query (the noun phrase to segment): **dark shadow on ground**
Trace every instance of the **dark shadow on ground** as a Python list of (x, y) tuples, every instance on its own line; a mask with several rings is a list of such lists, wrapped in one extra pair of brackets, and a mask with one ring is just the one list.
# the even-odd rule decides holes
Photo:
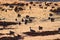
[(0, 28), (0, 30), (9, 29), (17, 29), (15, 28)]
[(10, 25), (15, 25), (19, 23), (15, 22), (12, 22), (0, 21), (0, 26), (3, 26), (4, 28)]
[(18, 3), (16, 4), (14, 3), (10, 4), (8, 3), (4, 3), (6, 4), (2, 4), (0, 5), (11, 6), (9, 5), (18, 6), (24, 6), (26, 4), (22, 3)]
[(60, 40), (60, 38), (56, 38), (58, 39), (52, 39), (55, 40)]
[(58, 31), (46, 31), (42, 32), (34, 32), (36, 33), (30, 32), (24, 32), (22, 33), (30, 36), (44, 36), (53, 35), (60, 34)]
[(0, 33), (0, 37), (1, 35), (5, 35), (6, 34)]
[(23, 36), (22, 38), (21, 35), (17, 35), (19, 36), (9, 37), (4, 37), (0, 38), (0, 40), (18, 40), (22, 39), (23, 40)]

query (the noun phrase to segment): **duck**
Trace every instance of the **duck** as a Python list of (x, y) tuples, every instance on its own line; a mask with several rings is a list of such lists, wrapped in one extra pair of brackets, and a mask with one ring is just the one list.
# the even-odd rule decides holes
[(43, 29), (40, 25), (38, 29), (41, 30)]
[(35, 30), (31, 29), (31, 26), (30, 28), (30, 32), (35, 33)]

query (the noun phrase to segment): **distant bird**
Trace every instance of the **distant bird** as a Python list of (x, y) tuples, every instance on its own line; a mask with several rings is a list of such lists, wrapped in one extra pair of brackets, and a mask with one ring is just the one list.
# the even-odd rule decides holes
[(32, 23), (34, 21), (35, 17), (29, 17), (29, 23)]
[(53, 5), (52, 8), (55, 8)]
[(17, 19), (14, 20), (17, 21)]
[(28, 22), (27, 18), (26, 20), (25, 18), (25, 24), (29, 23)]
[(31, 17), (30, 19), (29, 17), (29, 23), (33, 22), (32, 21)]
[(20, 13), (19, 15), (18, 13), (17, 17), (21, 17)]
[(33, 6), (36, 6), (34, 3)]
[(40, 8), (42, 5), (39, 5)]
[(30, 32), (35, 33), (35, 30), (31, 29), (31, 26), (30, 28)]
[(48, 17), (48, 20), (50, 20), (50, 17)]
[(47, 7), (44, 7), (44, 9), (47, 9)]
[(49, 16), (53, 16), (52, 12), (51, 14), (50, 12)]
[(54, 22), (54, 18), (51, 18), (51, 22)]
[(56, 13), (56, 15), (60, 15), (60, 7), (57, 7), (59, 8), (52, 10), (54, 9), (50, 9), (51, 12)]
[(30, 11), (31, 10), (31, 6), (29, 6)]
[(15, 7), (14, 11), (16, 12), (20, 12), (19, 11), (18, 7)]
[(60, 28), (57, 29), (60, 31)]
[(26, 18), (29, 18), (29, 15), (26, 15)]
[(21, 23), (22, 22), (19, 22), (19, 26)]
[(26, 3), (26, 7), (27, 6), (30, 4)]
[(33, 4), (32, 0), (30, 3), (31, 4)]
[(54, 5), (57, 6), (59, 5), (55, 3)]
[(39, 30), (42, 30), (43, 29), (40, 25), (39, 28)]
[(1, 11), (5, 11), (5, 9), (1, 9)]
[(14, 11), (17, 12), (24, 10), (23, 8), (19, 7), (15, 7)]
[(24, 21), (23, 17), (21, 21), (24, 22)]
[(10, 8), (14, 8), (14, 6), (13, 5), (9, 5)]
[(49, 3), (45, 3), (46, 6), (50, 6), (50, 4)]

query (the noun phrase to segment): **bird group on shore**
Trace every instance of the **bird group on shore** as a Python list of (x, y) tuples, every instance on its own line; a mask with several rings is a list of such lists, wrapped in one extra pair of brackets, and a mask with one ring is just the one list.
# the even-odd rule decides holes
[[(28, 27), (30, 28), (30, 32), (35, 33), (36, 31), (31, 28), (33, 27)], [(40, 26), (39, 27), (38, 25), (38, 29), (41, 30), (44, 28)]]

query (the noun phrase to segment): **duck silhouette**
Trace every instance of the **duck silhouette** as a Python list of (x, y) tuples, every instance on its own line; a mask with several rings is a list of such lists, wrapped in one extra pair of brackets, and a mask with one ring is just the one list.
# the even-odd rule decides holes
[(40, 26), (37, 28), (40, 30), (44, 29)]
[(35, 30), (31, 29), (31, 26), (30, 28), (30, 32), (35, 33)]

